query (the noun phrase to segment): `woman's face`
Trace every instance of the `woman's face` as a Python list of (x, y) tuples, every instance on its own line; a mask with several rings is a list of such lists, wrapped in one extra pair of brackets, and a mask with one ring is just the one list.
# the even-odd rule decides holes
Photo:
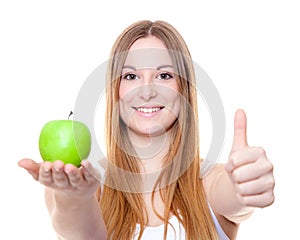
[(172, 125), (176, 120), (178, 116), (180, 108), (180, 95), (178, 91), (178, 86), (174, 69), (173, 64), (166, 48), (162, 41), (152, 35), (150, 37), (138, 39), (130, 48), (122, 72), (119, 93), (120, 115), (122, 119), (128, 127), (129, 131), (136, 134), (146, 136), (156, 136), (164, 133), (169, 130)]

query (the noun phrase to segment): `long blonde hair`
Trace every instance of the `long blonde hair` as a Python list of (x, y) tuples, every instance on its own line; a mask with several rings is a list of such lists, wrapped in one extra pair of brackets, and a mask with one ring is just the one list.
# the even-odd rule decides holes
[[(139, 21), (128, 27), (117, 39), (111, 51), (111, 59), (109, 63), (107, 76), (108, 80), (107, 92), (106, 131), (107, 156), (110, 163), (107, 169), (106, 182), (101, 193), (100, 205), (108, 233), (109, 239), (123, 239), (128, 240), (133, 238), (137, 223), (141, 225), (140, 238), (148, 221), (145, 215), (145, 207), (142, 194), (135, 190), (140, 189), (139, 167), (127, 133), (125, 124), (120, 117), (118, 113), (119, 89), (121, 77), (121, 71), (126, 58), (126, 53), (137, 39), (154, 36), (161, 40), (170, 51), (171, 58), (178, 73), (177, 79), (180, 93), (182, 97), (180, 112), (178, 118), (170, 131), (172, 135), (172, 145), (165, 159), (165, 166), (156, 183), (156, 187), (162, 185), (164, 181), (169, 181), (168, 185), (160, 188), (160, 193), (165, 205), (164, 215), (155, 214), (165, 222), (164, 235), (164, 240), (166, 237), (169, 217), (174, 214), (185, 228), (186, 238), (190, 240), (199, 239), (218, 239), (205, 194), (200, 173), (200, 158), (198, 133), (197, 96), (193, 65), (189, 51), (181, 35), (168, 23), (161, 21)], [(122, 191), (126, 188), (134, 191)], [(128, 177), (127, 172), (134, 173)], [(152, 205), (154, 194), (153, 190), (152, 195)]]

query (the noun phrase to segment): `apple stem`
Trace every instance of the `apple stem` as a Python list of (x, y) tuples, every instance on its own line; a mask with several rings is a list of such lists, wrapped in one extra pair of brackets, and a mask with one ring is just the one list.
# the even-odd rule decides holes
[(68, 121), (70, 117), (72, 114), (73, 116), (73, 111), (70, 111), (70, 113), (68, 117)]

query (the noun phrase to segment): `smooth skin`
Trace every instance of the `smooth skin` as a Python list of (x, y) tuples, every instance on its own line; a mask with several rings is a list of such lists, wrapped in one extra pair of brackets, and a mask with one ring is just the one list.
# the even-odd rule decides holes
[(218, 164), (204, 180), (205, 189), (210, 203), (222, 226), (229, 237), (232, 236), (228, 231), (226, 226), (231, 226), (228, 221), (236, 224), (236, 226), (251, 215), (255, 208), (263, 208), (271, 205), (274, 201), (274, 190), (275, 182), (273, 172), (273, 165), (268, 159), (263, 148), (257, 147), (249, 146), (247, 142), (247, 120), (245, 112), (238, 109), (235, 115), (233, 141), (231, 152), (226, 165)]
[[(272, 204), (274, 200), (274, 187), (275, 183), (273, 173), (273, 166), (267, 157), (265, 152), (262, 148), (249, 146), (247, 142), (246, 117), (244, 110), (238, 110), (235, 115), (233, 145), (228, 161), (225, 165), (221, 164), (217, 164), (204, 179), (204, 185), (208, 200), (222, 227), (230, 239), (234, 239), (236, 235), (238, 226), (241, 221), (250, 216), (255, 208), (263, 208)], [(38, 163), (30, 159), (23, 159), (19, 161), (19, 166), (28, 171), (35, 180), (46, 186), (45, 191), (46, 204), (53, 223), (54, 228), (60, 239), (70, 239), (74, 240), (85, 239), (106, 239), (106, 232), (99, 205), (96, 193), (100, 183), (93, 177), (93, 167), (86, 161), (82, 161), (82, 165), (79, 169), (70, 164), (65, 165), (60, 161)]]
[[(203, 179), (204, 187), (208, 201), (226, 234), (231, 239), (235, 239), (239, 224), (251, 215), (255, 208), (262, 208), (271, 205), (274, 200), (274, 185), (273, 166), (268, 159), (264, 150), (260, 147), (249, 146), (247, 142), (247, 119), (244, 110), (237, 110), (234, 120), (234, 128), (232, 148), (226, 164), (217, 164)], [(19, 165), (28, 171), (34, 179), (46, 186), (45, 194), (46, 204), (55, 230), (60, 238), (65, 240), (106, 239), (106, 230), (99, 205), (97, 194), (100, 183), (93, 176), (93, 167), (86, 161), (82, 161), (80, 169), (70, 164), (64, 165), (61, 161), (37, 163), (30, 159), (19, 160)], [(177, 113), (177, 94), (165, 99), (162, 90), (167, 88), (176, 90), (175, 79), (163, 79), (160, 71), (155, 65), (154, 68), (143, 68), (136, 71), (131, 69), (129, 73), (134, 73), (134, 78), (122, 79), (119, 92), (121, 107), (125, 110), (120, 114), (125, 120), (129, 118), (128, 125), (132, 135), (132, 142), (144, 143), (146, 133), (151, 133), (154, 137), (149, 140), (161, 142), (165, 134), (153, 127), (158, 123), (166, 129), (174, 120), (174, 115), (170, 112)], [(148, 37), (136, 41), (133, 45), (134, 49), (151, 48), (158, 48), (167, 49), (160, 40), (154, 37)], [(144, 200), (150, 226), (157, 226), (163, 223), (161, 219), (156, 216), (151, 201), (151, 194), (144, 193)], [(160, 166), (164, 154), (162, 150), (157, 155), (141, 162), (141, 169), (148, 173)], [(168, 107), (163, 109), (156, 114), (144, 115), (133, 111), (136, 107), (143, 106), (151, 107), (153, 103), (158, 103)], [(156, 209), (161, 215), (164, 211), (164, 204), (159, 194), (155, 193), (154, 200)], [(144, 121), (142, 125), (137, 124), (136, 119)], [(159, 57), (155, 63), (164, 64)], [(134, 62), (125, 63), (136, 67)], [(164, 87), (155, 87), (156, 83)], [(165, 118), (160, 118), (161, 114)]]

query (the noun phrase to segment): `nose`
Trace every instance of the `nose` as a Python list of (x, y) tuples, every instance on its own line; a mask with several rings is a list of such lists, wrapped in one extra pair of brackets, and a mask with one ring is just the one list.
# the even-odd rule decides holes
[(157, 96), (157, 90), (156, 92), (154, 84), (150, 83), (151, 84), (144, 84), (139, 87), (138, 93), (139, 97), (143, 99), (145, 101), (149, 101)]
[(142, 84), (139, 87), (138, 92), (138, 96), (144, 100), (145, 101), (149, 101), (157, 96), (157, 93), (155, 84), (153, 84), (153, 82), (151, 74), (145, 74), (143, 78)]

